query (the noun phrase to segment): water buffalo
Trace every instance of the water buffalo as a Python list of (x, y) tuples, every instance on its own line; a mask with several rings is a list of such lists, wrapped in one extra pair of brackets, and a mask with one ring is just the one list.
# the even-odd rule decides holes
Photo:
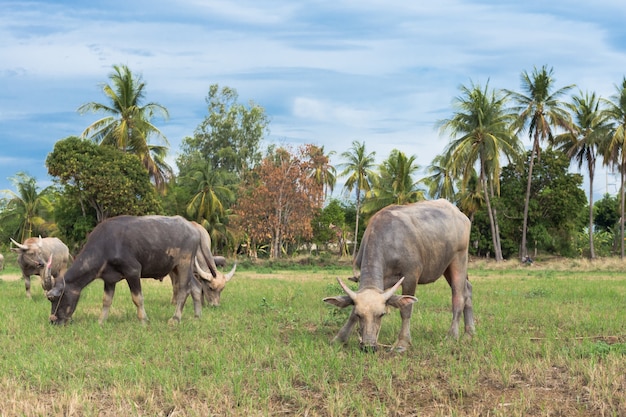
[[(378, 212), (370, 220), (354, 263), (360, 270), (359, 287), (357, 292), (352, 290), (338, 278), (339, 283), (347, 295), (326, 298), (322, 300), (340, 308), (354, 306), (349, 319), (334, 338), (334, 342), (346, 342), (355, 324), (360, 323), (361, 349), (372, 351), (376, 350), (381, 321), (388, 305), (399, 308), (402, 322), (395, 348), (399, 351), (405, 351), (411, 343), (410, 322), (417, 284), (427, 284), (435, 281), (443, 275), (451, 287), (453, 315), (449, 335), (458, 339), (460, 315), (464, 314), (465, 332), (471, 336), (474, 332), (474, 324), (472, 304), (472, 288), (467, 273), (470, 220), (448, 201), (441, 199), (416, 203), (404, 206), (389, 206)], [(402, 295), (393, 294), (401, 284)]]
[[(101, 278), (104, 282), (103, 310), (99, 322), (106, 320), (113, 298), (117, 282), (125, 279), (130, 289), (133, 301), (137, 308), (137, 315), (140, 321), (144, 322), (148, 320), (144, 307), (144, 302), (141, 287), (141, 278), (162, 278), (169, 274), (179, 286), (174, 315), (169, 321), (176, 323), (180, 321), (185, 301), (189, 293), (190, 280), (193, 280), (194, 262), (197, 252), (206, 257), (211, 256), (201, 244), (201, 234), (190, 222), (179, 216), (128, 216), (124, 215), (108, 219), (96, 226), (90, 234), (83, 248), (74, 261), (72, 265), (47, 294), (51, 304), (50, 321), (55, 324), (64, 324), (70, 320), (76, 308), (82, 289), (97, 278)], [(218, 270), (211, 270), (210, 275), (218, 275)]]
[(4, 257), (1, 253), (0, 255), (0, 270), (1, 272), (4, 268)]
[[(17, 247), (12, 247), (11, 250), (18, 253), (17, 262), (21, 269), (25, 284), (27, 298), (31, 298), (31, 275), (37, 275), (41, 277), (43, 290), (47, 291), (52, 288), (55, 279), (66, 271), (70, 257), (68, 248), (60, 239), (52, 237), (41, 238), (40, 236), (37, 238), (32, 237), (27, 239), (21, 244), (12, 239), (11, 242)], [(42, 273), (46, 260), (52, 255), (52, 263), (50, 269), (49, 279), (45, 279)]]
[[(195, 266), (194, 271), (194, 276), (196, 279), (191, 281), (188, 290), (194, 301), (194, 306), (198, 306), (198, 298), (203, 303), (205, 299), (212, 306), (219, 306), (220, 302), (221, 294), (226, 284), (235, 275), (236, 263), (228, 274), (224, 274), (216, 269), (218, 261), (222, 267), (225, 265), (225, 258), (221, 257), (213, 256), (211, 250), (211, 238), (207, 230), (201, 225), (195, 222), (190, 222), (200, 234), (203, 251), (200, 251), (197, 257), (198, 262)], [(176, 277), (172, 278), (173, 288), (173, 302), (177, 298), (179, 285), (175, 282)], [(200, 311), (196, 309), (196, 316), (200, 316)], [(211, 270), (210, 274), (204, 271)]]

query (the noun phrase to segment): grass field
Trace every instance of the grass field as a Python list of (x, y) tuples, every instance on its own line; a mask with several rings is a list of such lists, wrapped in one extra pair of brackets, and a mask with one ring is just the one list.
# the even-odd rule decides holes
[[(351, 276), (350, 268), (314, 268), (284, 271), (267, 268), (239, 269), (223, 294), (220, 308), (205, 308), (201, 319), (195, 320), (189, 299), (179, 326), (167, 325), (175, 307), (170, 304), (171, 284), (145, 279), (144, 293), (150, 324), (140, 326), (125, 282), (119, 284), (109, 319), (102, 327), (98, 325), (102, 294), (101, 280), (85, 288), (71, 324), (62, 328), (49, 325), (50, 304), (44, 296), (38, 279), (33, 280), (33, 300), (26, 300), (22, 281), (13, 279), (18, 272), (9, 260), (7, 270), (0, 272), (0, 414), (4, 416), (369, 416), (626, 416), (626, 278), (621, 261), (593, 264), (578, 260), (561, 260), (524, 267), (515, 263), (472, 262), (470, 276), (473, 283), (477, 336), (455, 342), (444, 338), (450, 324), (450, 292), (444, 280), (419, 288), (412, 321), (413, 346), (401, 355), (382, 349), (372, 355), (360, 352), (355, 334), (345, 347), (328, 343), (345, 321), (350, 310), (340, 310), (321, 301), (324, 297), (343, 293), (334, 278)], [(396, 311), (384, 318), (379, 343), (391, 346), (401, 324)]]

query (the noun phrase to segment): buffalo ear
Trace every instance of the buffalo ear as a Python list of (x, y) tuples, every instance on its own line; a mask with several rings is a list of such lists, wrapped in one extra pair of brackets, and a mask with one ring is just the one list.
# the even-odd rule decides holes
[(408, 295), (393, 295), (387, 302), (386, 304), (388, 305), (399, 309), (406, 305), (411, 304), (412, 304), (418, 301), (416, 297)]
[(341, 296), (329, 297), (323, 299), (323, 301), (338, 307), (343, 308), (354, 304), (352, 298), (346, 295)]

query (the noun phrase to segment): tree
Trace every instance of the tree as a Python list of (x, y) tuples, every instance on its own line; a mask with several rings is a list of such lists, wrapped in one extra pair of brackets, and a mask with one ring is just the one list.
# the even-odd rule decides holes
[(415, 163), (416, 157), (414, 156), (408, 157), (401, 151), (394, 149), (386, 160), (380, 165), (378, 175), (371, 176), (371, 190), (367, 193), (365, 201), (362, 208), (363, 212), (370, 216), (381, 209), (389, 205), (394, 204), (403, 205), (419, 201), (424, 199), (424, 193), (419, 187), (419, 182), (415, 181), (413, 175), (421, 168)]
[(137, 156), (126, 153), (110, 147), (97, 146), (91, 142), (75, 137), (69, 137), (56, 143), (53, 150), (46, 159), (46, 165), (51, 176), (56, 177), (65, 188), (64, 193), (66, 197), (75, 199), (82, 207), (83, 216), (87, 216), (87, 211), (89, 207), (95, 211), (97, 222), (101, 222), (110, 217), (124, 214), (135, 215), (158, 214), (161, 209), (154, 187), (150, 183), (148, 173)]
[(331, 199), (329, 203), (319, 211), (312, 221), (313, 235), (313, 241), (317, 246), (326, 248), (328, 244), (336, 244), (338, 248), (339, 256), (343, 257), (348, 255), (347, 246), (347, 232), (348, 228), (346, 224), (346, 208), (336, 199)]
[(263, 108), (251, 101), (247, 107), (238, 103), (238, 94), (236, 90), (228, 87), (221, 88), (216, 84), (212, 84), (206, 99), (208, 107), (208, 114), (195, 131), (193, 137), (184, 138), (182, 147), (183, 154), (177, 160), (180, 172), (185, 173), (188, 165), (198, 158), (209, 161), (213, 169), (230, 173), (232, 181), (238, 182), (248, 171), (258, 165), (262, 157), (259, 147), (260, 143), (267, 131), (268, 119)]
[(448, 157), (448, 155), (437, 155), (427, 168), (428, 176), (421, 180), (427, 186), (429, 196), (434, 199), (439, 198), (443, 198), (453, 202), (456, 193), (455, 182), (457, 175), (451, 171), (452, 168)]
[[(566, 154), (560, 151), (548, 149), (543, 152), (542, 157), (534, 166), (529, 211), (528, 239), (535, 247), (536, 251), (541, 250), (545, 252), (562, 256), (572, 256), (577, 254), (573, 244), (576, 236), (585, 226), (587, 216), (585, 191), (581, 188), (583, 180), (582, 175), (569, 172), (570, 160)], [(523, 191), (526, 187), (529, 164), (523, 165), (526, 169), (519, 171), (520, 164), (513, 163), (503, 168), (501, 179), (501, 196), (499, 201), (503, 215), (501, 223), (503, 250), (506, 255), (514, 255), (518, 250), (521, 243), (521, 219), (523, 215), (525, 198)], [(526, 160), (530, 159), (531, 150), (526, 155)]]
[(521, 93), (507, 90), (512, 96), (517, 105), (515, 109), (518, 115), (516, 125), (520, 132), (527, 129), (532, 145), (532, 150), (529, 165), (529, 171), (524, 209), (521, 249), (521, 258), (524, 259), (527, 255), (527, 244), (528, 214), (531, 190), (532, 172), (535, 159), (540, 159), (541, 143), (547, 139), (550, 144), (553, 140), (553, 128), (560, 127), (571, 132), (571, 120), (564, 104), (559, 98), (575, 86), (570, 85), (554, 90), (554, 84), (553, 69), (548, 69), (545, 65), (539, 69), (534, 68), (533, 73), (529, 75), (525, 70), (521, 76)]
[(351, 149), (342, 153), (341, 156), (345, 162), (338, 165), (342, 171), (338, 176), (347, 178), (344, 185), (344, 189), (349, 192), (355, 189), (356, 205), (356, 216), (353, 252), (353, 259), (355, 256), (358, 244), (359, 221), (361, 209), (361, 190), (366, 192), (370, 190), (370, 183), (368, 178), (374, 174), (373, 167), (375, 159), (375, 152), (367, 153), (364, 142), (360, 143), (353, 141)]
[(142, 80), (140, 76), (135, 76), (126, 65), (113, 65), (113, 72), (108, 76), (112, 84), (103, 84), (103, 91), (110, 103), (106, 104), (91, 102), (84, 104), (78, 108), (78, 112), (82, 114), (89, 112), (109, 114), (88, 126), (82, 134), (84, 138), (90, 137), (97, 143), (108, 146), (112, 146), (122, 151), (131, 153), (138, 156), (149, 173), (158, 191), (164, 191), (166, 184), (172, 176), (172, 169), (165, 163), (166, 146), (149, 145), (149, 136), (156, 136), (167, 146), (169, 146), (167, 139), (156, 126), (152, 124), (151, 119), (156, 115), (160, 115), (166, 120), (169, 116), (167, 109), (158, 103), (152, 102), (143, 105), (146, 84)]
[(566, 104), (573, 116), (574, 121), (571, 131), (558, 136), (555, 139), (560, 149), (566, 152), (567, 156), (576, 161), (579, 169), (585, 164), (589, 174), (589, 255), (590, 259), (595, 259), (593, 232), (594, 227), (593, 216), (593, 186), (597, 156), (599, 151), (605, 146), (606, 139), (609, 137), (610, 127), (606, 113), (599, 108), (600, 101), (594, 93), (580, 93), (572, 98), (572, 102)]
[(441, 133), (449, 132), (452, 138), (445, 151), (445, 158), (449, 160), (452, 171), (462, 177), (461, 185), (463, 191), (476, 172), (474, 166), (478, 164), (478, 176), (488, 215), (496, 261), (503, 260), (498, 227), (497, 211), (491, 202), (491, 198), (499, 194), (500, 157), (504, 156), (511, 160), (516, 159), (522, 150), (518, 139), (511, 128), (515, 115), (507, 109), (507, 95), (490, 89), (487, 82), (484, 88), (472, 83), (470, 87), (460, 86), (461, 96), (457, 97), (453, 103), (455, 110), (453, 117), (439, 122)]
[(309, 174), (312, 166), (311, 160), (306, 159), (306, 154), (302, 148), (295, 154), (284, 148), (271, 149), (259, 166), (248, 174), (242, 185), (237, 202), (233, 208), (236, 223), (249, 237), (248, 245), (252, 255), (259, 244), (270, 241), (270, 256), (275, 259), (280, 257), (286, 243), (296, 243), (300, 237), (309, 240), (312, 236), (311, 220), (321, 207), (321, 188), (315, 184)]
[(332, 151), (326, 154), (323, 146), (321, 147), (309, 144), (310, 145), (305, 145), (304, 151), (307, 157), (311, 162), (311, 170), (310, 175), (316, 185), (317, 184), (323, 188), (323, 197), (326, 198), (329, 193), (332, 193), (336, 182), (336, 169), (330, 163), (330, 157), (336, 152)]
[(33, 233), (45, 235), (50, 228), (49, 222), (46, 219), (52, 210), (52, 205), (48, 197), (48, 190), (39, 191), (36, 183), (36, 179), (23, 172), (18, 172), (15, 177), (10, 178), (11, 182), (15, 185), (17, 192), (9, 190), (2, 190), (2, 192), (7, 193), (10, 197), (5, 208), (1, 216), (2, 223), (17, 223), (17, 229), (12, 234), (18, 242), (22, 242), (26, 239), (33, 236)]
[(605, 101), (608, 107), (606, 111), (607, 116), (614, 124), (609, 141), (604, 153), (604, 160), (606, 165), (611, 164), (618, 167), (620, 174), (620, 239), (621, 243), (620, 258), (624, 259), (624, 227), (625, 205), (624, 198), (626, 197), (625, 190), (626, 162), (626, 77), (624, 77), (620, 86), (616, 86), (616, 93), (609, 100)]

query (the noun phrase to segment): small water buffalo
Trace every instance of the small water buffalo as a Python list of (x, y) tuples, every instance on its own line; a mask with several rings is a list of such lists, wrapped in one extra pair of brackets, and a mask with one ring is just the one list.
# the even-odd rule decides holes
[[(60, 239), (53, 237), (39, 238), (28, 238), (21, 244), (12, 239), (11, 242), (16, 246), (10, 249), (18, 254), (17, 261), (23, 275), (27, 297), (31, 299), (31, 275), (38, 275), (42, 280), (42, 286), (45, 292), (50, 290), (54, 284), (54, 280), (66, 271), (70, 257), (68, 248)], [(52, 258), (49, 279), (44, 279), (43, 270), (46, 260), (51, 256)]]
[[(382, 317), (386, 312), (386, 306), (399, 307), (402, 323), (395, 347), (399, 352), (407, 349), (411, 342), (410, 325), (413, 303), (417, 300), (414, 296), (418, 284), (432, 283), (443, 275), (451, 287), (453, 315), (449, 335), (458, 339), (460, 318), (463, 313), (466, 335), (474, 334), (474, 324), (472, 302), (472, 287), (468, 279), (467, 269), (470, 228), (470, 220), (456, 207), (447, 201), (441, 200), (425, 201), (403, 206), (389, 206), (376, 213), (369, 221), (354, 264), (360, 269), (359, 290), (354, 292), (338, 279), (346, 295), (326, 298), (322, 301), (341, 307), (354, 306), (349, 319), (332, 341), (345, 343), (356, 322), (360, 324), (362, 350), (375, 351)], [(393, 294), (402, 285), (402, 296)]]

